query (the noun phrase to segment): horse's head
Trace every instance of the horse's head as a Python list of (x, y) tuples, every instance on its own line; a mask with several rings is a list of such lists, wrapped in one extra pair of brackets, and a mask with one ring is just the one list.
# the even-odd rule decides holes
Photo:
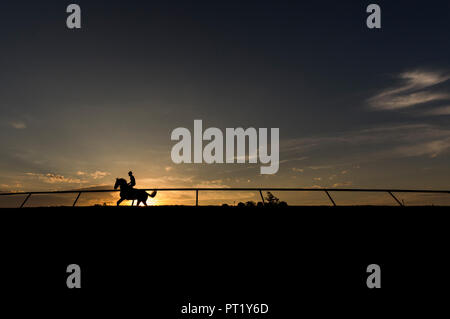
[(116, 182), (114, 186), (114, 189), (117, 189), (118, 187), (122, 187), (122, 186), (127, 184), (125, 179), (121, 178), (116, 178)]

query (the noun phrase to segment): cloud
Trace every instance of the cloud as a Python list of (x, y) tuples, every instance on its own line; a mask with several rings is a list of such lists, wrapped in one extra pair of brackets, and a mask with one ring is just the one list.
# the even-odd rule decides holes
[(333, 168), (333, 166), (331, 165), (323, 165), (319, 166), (310, 166), (307, 168), (314, 170), (329, 169)]
[(415, 92), (417, 93), (412, 93), (400, 96), (393, 97), (389, 97), (389, 99), (382, 102), (381, 109), (398, 109), (410, 107), (418, 104), (422, 104), (441, 100), (445, 100), (450, 99), (450, 95), (442, 93), (422, 92)]
[(21, 121), (14, 121), (10, 123), (11, 126), (16, 129), (25, 129), (27, 127), (25, 123)]
[(165, 187), (191, 187), (194, 182), (194, 176), (162, 176), (155, 178), (148, 178), (138, 179), (138, 184), (140, 188)]
[(302, 161), (308, 159), (308, 157), (307, 156), (303, 156), (299, 158), (288, 159), (282, 160), (279, 161), (279, 164), (283, 164), (287, 162), (296, 161)]
[(352, 182), (350, 181), (346, 181), (348, 182), (336, 183), (331, 186), (334, 187), (338, 187), (351, 186), (352, 184)]
[(73, 179), (74, 178), (68, 178), (62, 175), (51, 173), (44, 174), (38, 173), (34, 173), (29, 172), (24, 174), (31, 177), (36, 177), (40, 180), (46, 183), (54, 184), (57, 183), (83, 183), (86, 181), (83, 181), (77, 178)]
[(229, 188), (230, 186), (223, 183), (223, 180), (219, 179), (215, 180), (211, 180), (203, 181), (199, 183), (194, 185), (195, 187), (204, 188)]
[(449, 75), (442, 72), (435, 72), (419, 70), (401, 73), (398, 77), (402, 83), (396, 87), (386, 89), (368, 100), (369, 105), (373, 108), (379, 110), (392, 110), (408, 108), (417, 105), (439, 101), (450, 100), (450, 94), (446, 92), (437, 92), (432, 89), (433, 86), (445, 82), (450, 79)]
[(111, 174), (108, 172), (98, 171), (98, 170), (92, 173), (89, 173), (81, 171), (78, 171), (76, 174), (76, 175), (81, 176), (87, 176), (91, 177), (95, 179), (98, 179), (103, 178)]
[(106, 177), (107, 176), (111, 174), (108, 172), (99, 171), (95, 171), (95, 172), (90, 174), (90, 176), (94, 178), (94, 179), (98, 179)]
[(412, 145), (406, 146), (402, 146), (395, 149), (394, 152), (400, 155), (412, 157), (417, 156), (428, 156), (432, 158), (436, 157), (442, 153), (450, 149), (450, 138), (445, 139), (433, 141)]
[[(340, 173), (344, 175), (348, 167), (359, 167), (361, 162), (374, 161), (390, 158), (398, 158), (416, 156), (427, 156), (432, 158), (440, 155), (449, 150), (450, 129), (445, 127), (423, 123), (410, 124), (404, 123), (379, 126), (357, 130), (350, 130), (328, 136), (307, 137), (288, 140), (283, 144), (282, 152), (285, 158), (295, 158), (308, 154), (310, 158), (321, 160), (320, 165), (312, 165), (303, 167), (302, 169), (323, 170), (341, 167)], [(323, 158), (329, 159), (324, 163)]]
[(424, 115), (450, 115), (450, 105), (449, 105), (447, 106), (446, 106), (435, 108), (429, 111), (425, 112), (424, 111)]

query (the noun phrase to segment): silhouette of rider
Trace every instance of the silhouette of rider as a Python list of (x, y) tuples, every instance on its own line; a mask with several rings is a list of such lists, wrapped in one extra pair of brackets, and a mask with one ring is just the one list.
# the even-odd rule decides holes
[(130, 172), (128, 174), (130, 178), (130, 183), (128, 183), (128, 187), (129, 185), (131, 189), (132, 188), (136, 185), (135, 177), (133, 175), (132, 171), (128, 171)]

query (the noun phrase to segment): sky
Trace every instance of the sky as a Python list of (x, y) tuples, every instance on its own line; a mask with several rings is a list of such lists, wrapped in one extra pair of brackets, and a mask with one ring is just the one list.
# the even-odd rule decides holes
[[(446, 1), (229, 1), (97, 1), (2, 1), (0, 5), (0, 113), (0, 191), (22, 191), (112, 188), (116, 177), (126, 177), (129, 170), (133, 171), (139, 188), (168, 187), (325, 187), (450, 189), (450, 3)], [(202, 119), (204, 127), (280, 128), (280, 169), (275, 175), (260, 175), (259, 164), (173, 164), (170, 155), (173, 144), (169, 136), (176, 127), (193, 128), (194, 119)], [(66, 6), (75, 2), (81, 7), (82, 29), (67, 29)], [(366, 7), (373, 2), (381, 6), (382, 29), (368, 29)], [(241, 200), (259, 200), (255, 194), (205, 195), (205, 199), (232, 203)], [(190, 202), (193, 195), (162, 195), (153, 203)], [(114, 194), (103, 201), (114, 201)]]

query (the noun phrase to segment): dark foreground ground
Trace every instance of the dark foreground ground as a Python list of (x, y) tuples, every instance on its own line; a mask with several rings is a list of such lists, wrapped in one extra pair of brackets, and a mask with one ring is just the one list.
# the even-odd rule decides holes
[[(448, 259), (450, 238), (447, 207), (289, 207), (282, 209), (219, 207), (155, 207), (143, 208), (121, 207), (77, 207), (73, 208), (0, 209), (2, 251), (1, 255), (3, 306), (10, 307), (19, 318), (22, 313), (44, 314), (48, 317), (64, 318), (68, 315), (95, 317), (102, 316), (176, 318), (279, 318), (341, 316), (361, 318), (370, 317), (415, 315), (433, 317), (437, 313), (448, 313), (450, 263)], [(213, 305), (223, 309), (227, 303), (269, 304), (269, 313), (248, 315), (216, 313), (212, 316), (181, 313), (182, 305)], [(80, 265), (82, 289), (68, 289), (66, 285), (66, 266), (74, 263)], [(374, 263), (381, 266), (381, 289), (369, 289), (366, 285), (366, 266)]]

